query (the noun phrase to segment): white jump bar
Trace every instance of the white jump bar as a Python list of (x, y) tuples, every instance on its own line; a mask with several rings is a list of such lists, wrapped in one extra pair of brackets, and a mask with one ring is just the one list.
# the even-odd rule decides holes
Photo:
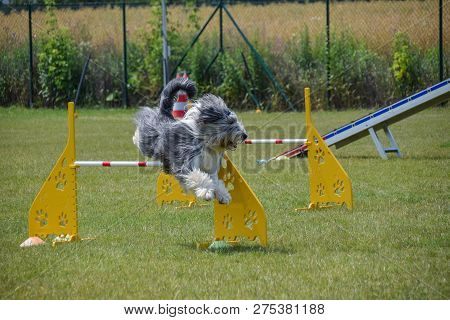
[(279, 144), (298, 143), (306, 143), (306, 139), (248, 139), (243, 142), (246, 144)]
[(146, 161), (148, 162), (142, 161), (144, 162), (136, 161), (76, 161), (74, 162), (75, 166), (84, 167), (159, 167), (162, 165), (161, 162), (157, 161)]

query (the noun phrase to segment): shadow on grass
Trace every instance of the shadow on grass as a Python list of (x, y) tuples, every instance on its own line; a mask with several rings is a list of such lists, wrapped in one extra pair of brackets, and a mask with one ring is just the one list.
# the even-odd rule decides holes
[(266, 248), (256, 245), (241, 244), (224, 249), (217, 250), (199, 249), (195, 243), (187, 244), (189, 243), (179, 243), (179, 246), (195, 251), (200, 252), (205, 252), (219, 254), (226, 254), (228, 255), (240, 253), (253, 253), (274, 254), (272, 253), (279, 254), (284, 254), (288, 255), (296, 253), (296, 251), (288, 248), (278, 247), (271, 245)]
[(367, 160), (372, 160), (377, 159), (382, 160), (379, 155), (339, 155), (335, 157), (339, 159), (350, 159)]

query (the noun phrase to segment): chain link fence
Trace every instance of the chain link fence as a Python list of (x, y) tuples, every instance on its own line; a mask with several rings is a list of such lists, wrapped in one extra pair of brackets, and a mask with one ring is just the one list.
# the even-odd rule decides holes
[[(232, 107), (242, 110), (258, 108), (268, 110), (299, 110), (303, 107), (302, 87), (312, 87), (314, 105), (320, 108), (377, 107), (391, 102), (448, 77), (449, 35), (449, 0), (411, 1), (380, 1), (168, 1), (168, 39), (170, 47), (170, 70), (173, 76), (176, 71), (186, 70), (198, 84), (201, 91), (212, 91), (222, 96)], [(0, 105), (63, 106), (68, 99), (73, 99), (84, 62), (92, 56), (82, 90), (80, 104), (114, 107), (155, 103), (162, 85), (162, 49), (160, 1), (154, 1), (152, 6), (147, 3), (93, 3), (56, 5), (49, 10), (43, 5), (0, 5)], [(65, 35), (56, 37), (49, 24), (51, 13), (56, 20), (58, 30), (66, 30)], [(55, 58), (59, 64), (51, 65)]]

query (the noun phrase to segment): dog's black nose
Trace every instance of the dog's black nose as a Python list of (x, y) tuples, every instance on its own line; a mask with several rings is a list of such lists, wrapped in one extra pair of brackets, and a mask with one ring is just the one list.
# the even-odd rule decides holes
[(245, 140), (248, 138), (247, 134), (245, 133), (242, 134), (242, 139)]

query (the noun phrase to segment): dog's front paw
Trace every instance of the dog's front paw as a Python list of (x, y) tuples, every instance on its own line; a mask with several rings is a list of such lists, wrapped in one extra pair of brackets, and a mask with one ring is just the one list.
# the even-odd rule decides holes
[(231, 196), (222, 180), (219, 180), (216, 186), (216, 196), (220, 204), (229, 204), (231, 201)]
[(225, 190), (225, 192), (222, 190), (217, 190), (216, 193), (216, 197), (220, 204), (226, 204), (226, 205), (230, 203), (232, 198), (231, 197), (231, 196), (227, 190)]
[(195, 191), (197, 199), (198, 198), (203, 199), (207, 201), (214, 199), (214, 191), (213, 189), (201, 188), (197, 188)]

